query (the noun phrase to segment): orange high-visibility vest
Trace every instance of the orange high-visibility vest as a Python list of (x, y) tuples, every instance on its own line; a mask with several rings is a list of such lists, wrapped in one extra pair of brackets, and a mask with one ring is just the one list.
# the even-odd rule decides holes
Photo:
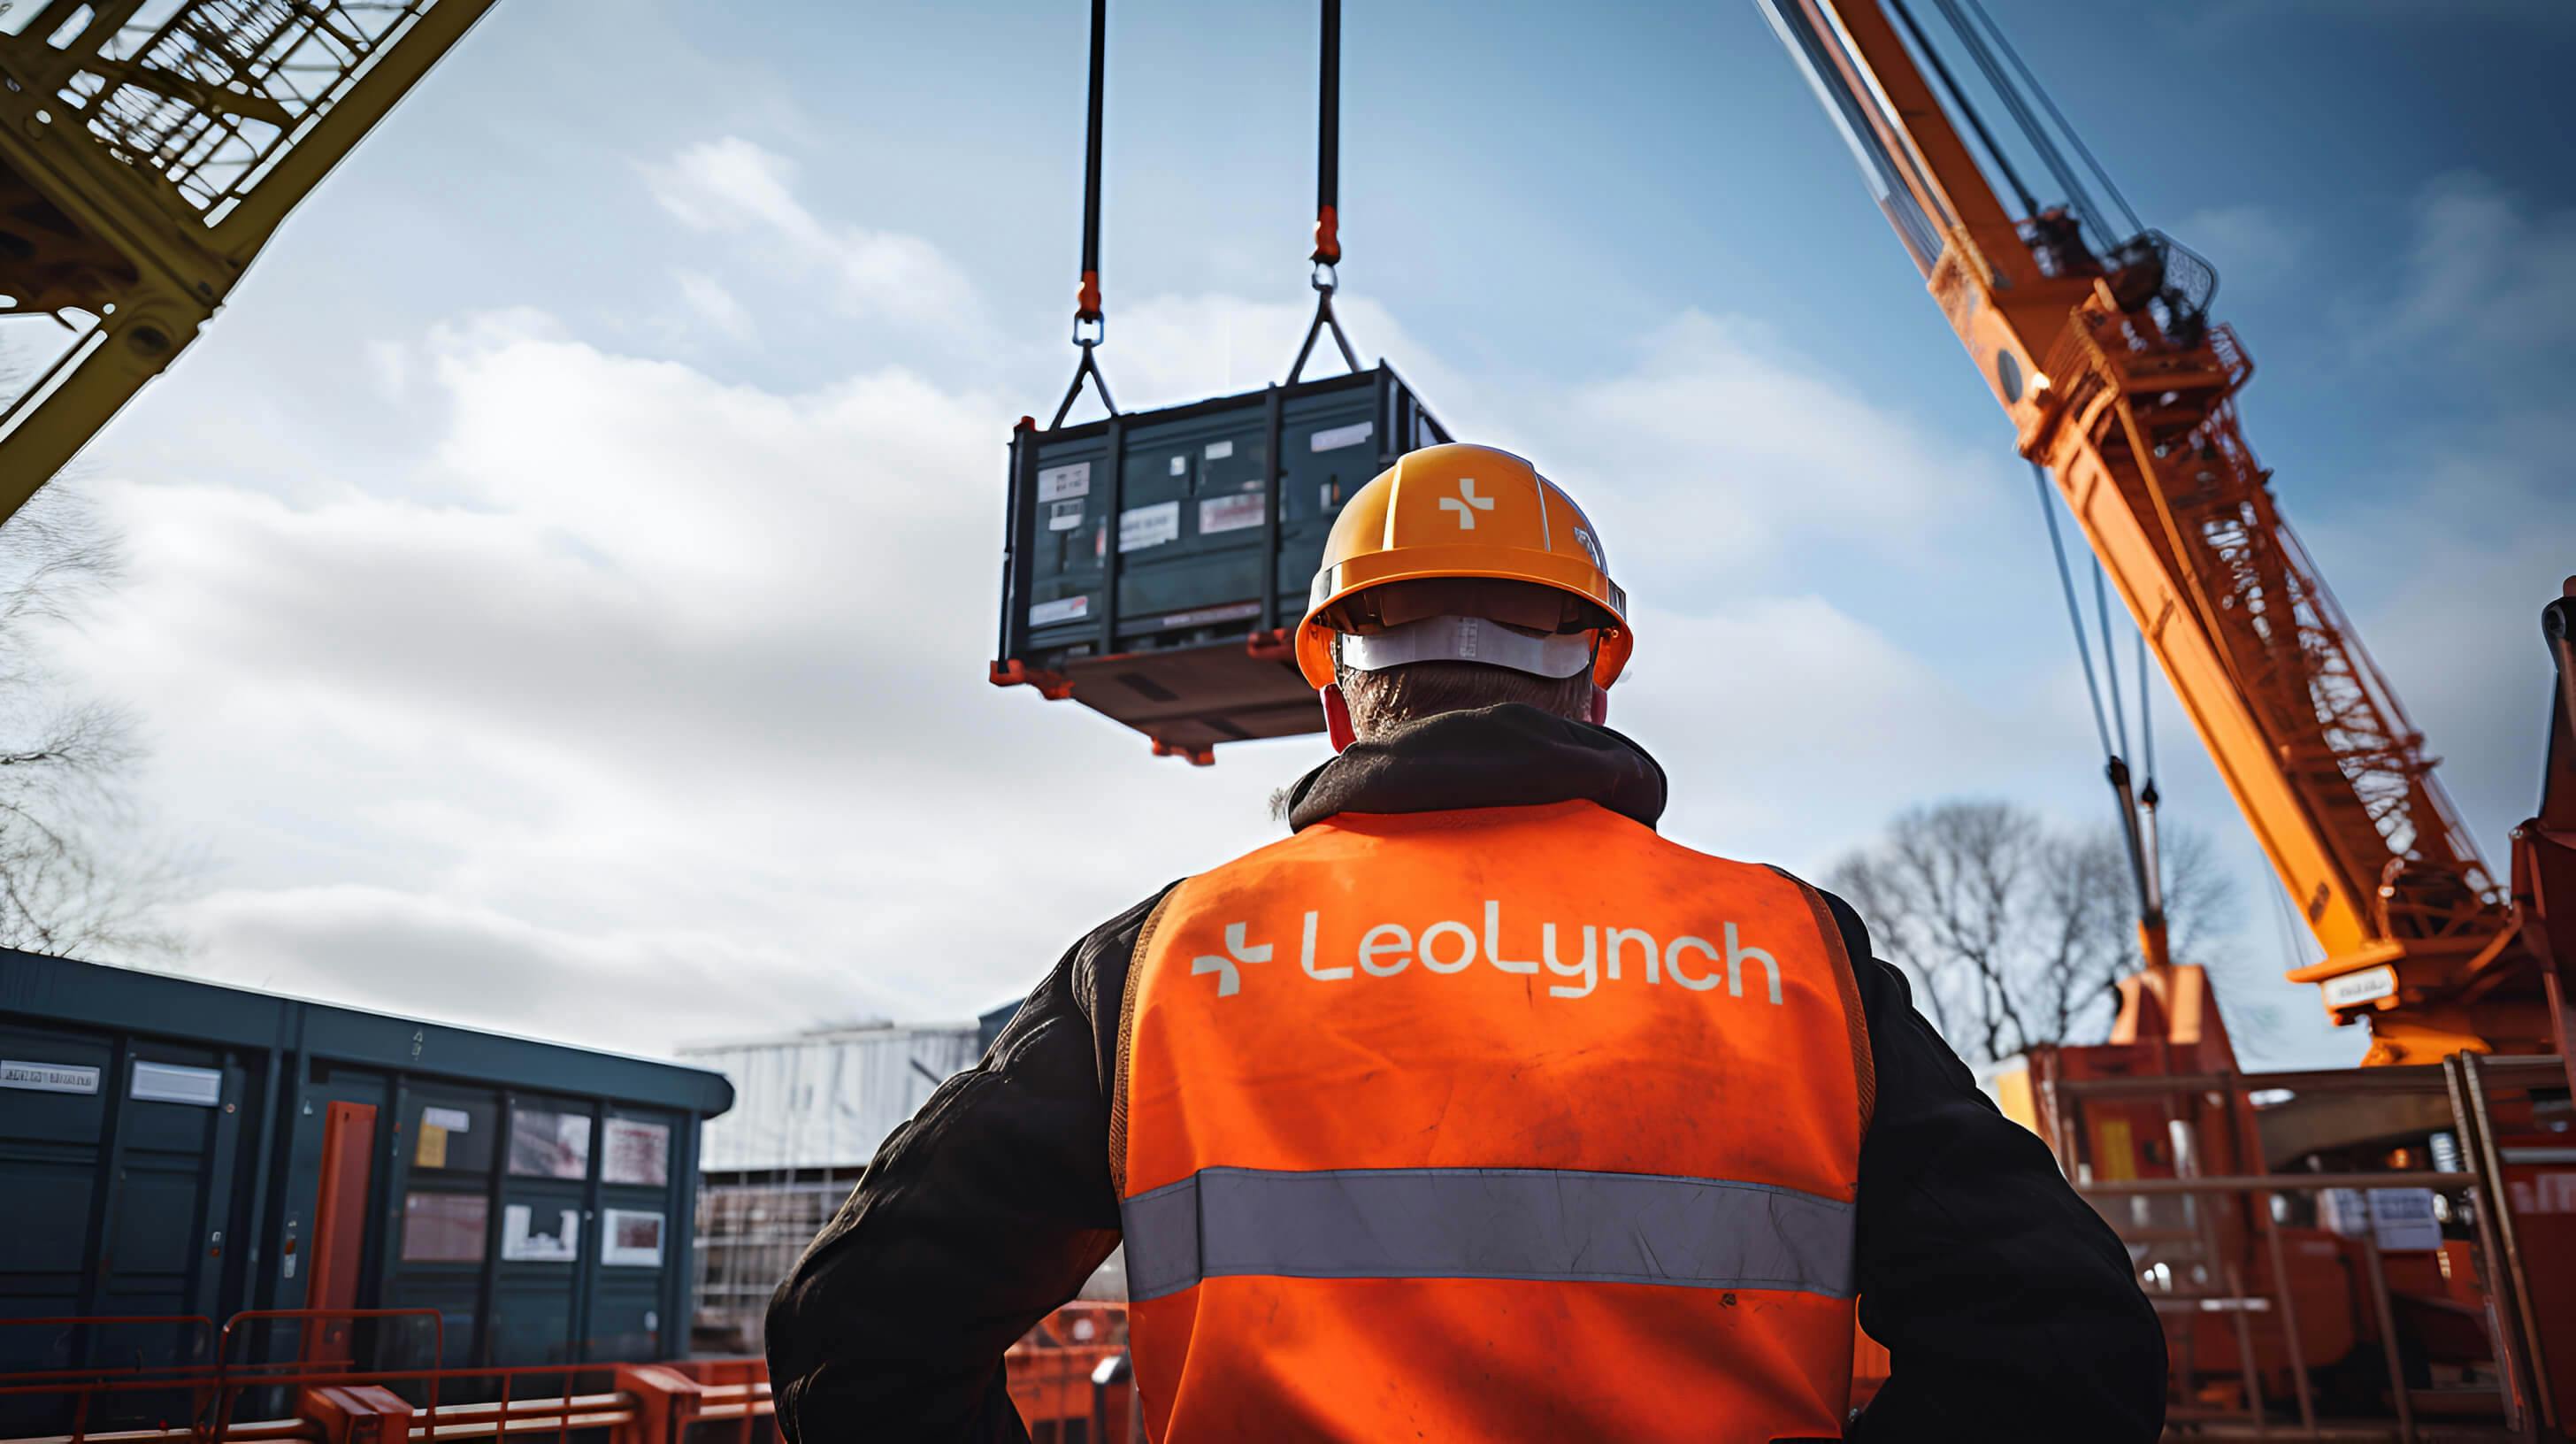
[(1135, 1372), (1154, 1439), (1737, 1440), (1841, 1436), (1854, 1338), (1854, 1202), (1871, 1089), (1867, 1036), (1849, 960), (1820, 895), (1773, 870), (1697, 854), (1589, 801), (1409, 814), (1343, 814), (1177, 887), (1144, 926), (1131, 965), (1112, 1111), (1111, 1160), (1121, 1194)]

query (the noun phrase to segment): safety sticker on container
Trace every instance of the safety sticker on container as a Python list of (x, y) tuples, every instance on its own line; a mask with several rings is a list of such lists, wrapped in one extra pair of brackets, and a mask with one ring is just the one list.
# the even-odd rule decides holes
[(1157, 619), (1158, 628), (1169, 629), (1209, 625), (1221, 622), (1243, 620), (1258, 616), (1260, 609), (1259, 602), (1245, 602), (1164, 615)]
[(1039, 627), (1087, 617), (1089, 596), (1085, 594), (1036, 604), (1030, 608), (1029, 622), (1032, 627)]
[(458, 1134), (470, 1132), (472, 1120), (470, 1113), (462, 1109), (435, 1107), (424, 1107), (422, 1114), (422, 1124), (426, 1127), (433, 1126)]
[(1373, 434), (1373, 422), (1361, 422), (1350, 425), (1318, 431), (1312, 434), (1310, 445), (1313, 452), (1321, 452), (1358, 445), (1367, 441)]
[(1122, 553), (1176, 541), (1180, 534), (1180, 505), (1177, 500), (1123, 511), (1120, 516), (1118, 549)]
[(95, 1094), (99, 1091), (100, 1070), (97, 1066), (63, 1064), (0, 1059), (0, 1088), (79, 1094)]
[(1083, 519), (1086, 502), (1078, 499), (1050, 503), (1047, 526), (1049, 532), (1060, 532), (1078, 529)]
[(169, 1102), (211, 1107), (221, 1102), (223, 1075), (219, 1070), (137, 1061), (134, 1066), (129, 1093), (136, 1100)]
[(1186, 476), (1188, 471), (1188, 457), (1184, 454), (1172, 456), (1169, 460), (1169, 475), (1176, 477)]
[(1202, 536), (1262, 526), (1266, 515), (1265, 497), (1258, 493), (1223, 496), (1202, 501), (1199, 505), (1198, 530)]
[(1037, 493), (1039, 502), (1049, 502), (1086, 496), (1090, 488), (1090, 463), (1084, 462), (1044, 469), (1037, 473)]
[(1230, 439), (1207, 443), (1204, 449), (1204, 460), (1213, 461), (1230, 458), (1234, 453), (1234, 443)]

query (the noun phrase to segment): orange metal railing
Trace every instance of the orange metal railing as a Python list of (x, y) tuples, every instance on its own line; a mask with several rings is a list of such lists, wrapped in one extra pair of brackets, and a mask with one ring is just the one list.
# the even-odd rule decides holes
[[(11, 1402), (50, 1403), (68, 1430), (19, 1437), (8, 1444), (261, 1444), (308, 1439), (316, 1444), (393, 1444), (553, 1436), (557, 1444), (619, 1444), (779, 1444), (762, 1360), (700, 1360), (655, 1364), (597, 1362), (497, 1367), (376, 1369), (294, 1360), (246, 1362), (232, 1358), (235, 1333), (252, 1323), (427, 1319), (435, 1358), (444, 1358), (444, 1325), (436, 1309), (246, 1310), (217, 1330), (199, 1316), (101, 1316), (0, 1321), (8, 1326), (90, 1330), (131, 1326), (194, 1325), (216, 1335), (212, 1363), (60, 1368), (0, 1374), (0, 1408)], [(238, 1418), (274, 1406), (276, 1417)]]
[[(0, 1326), (78, 1331), (131, 1328), (185, 1328), (214, 1343), (211, 1362), (56, 1368), (0, 1373), (0, 1420), (17, 1404), (37, 1406), (60, 1427), (0, 1439), (0, 1444), (436, 1444), (485, 1439), (530, 1444), (551, 1435), (555, 1444), (780, 1444), (765, 1359), (718, 1358), (649, 1363), (592, 1362), (496, 1367), (361, 1368), (338, 1362), (236, 1360), (235, 1340), (253, 1325), (426, 1320), (433, 1359), (445, 1358), (445, 1332), (437, 1309), (256, 1310), (236, 1314), (219, 1329), (204, 1315), (130, 1315), (0, 1320)], [(1143, 1437), (1126, 1368), (1125, 1313), (1115, 1305), (1073, 1305), (1050, 1318), (1005, 1357), (1010, 1392), (1037, 1444), (1111, 1444)]]

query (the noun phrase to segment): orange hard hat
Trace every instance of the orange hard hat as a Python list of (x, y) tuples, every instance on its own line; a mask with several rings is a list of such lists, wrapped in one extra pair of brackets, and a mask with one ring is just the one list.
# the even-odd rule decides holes
[(1448, 443), (1409, 452), (1350, 498), (1328, 536), (1295, 646), (1304, 677), (1319, 690), (1335, 682), (1334, 634), (1345, 603), (1373, 590), (1403, 583), (1470, 581), (1508, 583), (1549, 589), (1570, 601), (1564, 612), (1598, 634), (1592, 668), (1595, 685), (1606, 689), (1619, 676), (1632, 650), (1624, 591), (1612, 581), (1593, 525), (1574, 500), (1522, 458), (1494, 447)]

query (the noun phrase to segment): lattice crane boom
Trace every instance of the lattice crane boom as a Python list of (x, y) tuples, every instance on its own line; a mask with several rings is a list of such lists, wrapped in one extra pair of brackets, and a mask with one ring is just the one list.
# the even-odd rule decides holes
[(195, 338), (287, 215), (487, 9), (494, 0), (47, 0), (15, 23), (0, 6), (0, 314), (53, 315), (73, 330), (73, 340), (0, 414), (0, 520), (5, 520)]
[[(2288, 525), (2242, 431), (2235, 401), (2253, 369), (2232, 331), (2204, 316), (2214, 278), (2197, 258), (2152, 231), (2112, 240), (2096, 217), (2049, 207), (2014, 215), (1942, 102), (1945, 89), (2017, 196), (2029, 194), (1901, 0), (1758, 0), (1845, 136), (1892, 225), (2016, 431), (2019, 453), (2046, 471), (2145, 637), (2276, 871), (2325, 949), (2326, 960), (2289, 976), (2321, 985), (2330, 1012), (2372, 1021), (2374, 1062), (2428, 1061), (2461, 1049), (2552, 1052), (2551, 1009), (2539, 1000), (2541, 970), (2496, 882), (2434, 775), (2434, 759)], [(1976, 34), (1959, 0), (1933, 0), (1964, 35)], [(1999, 89), (2012, 85), (1999, 60), (1969, 44)], [(2005, 97), (2027, 124), (2027, 97)]]

